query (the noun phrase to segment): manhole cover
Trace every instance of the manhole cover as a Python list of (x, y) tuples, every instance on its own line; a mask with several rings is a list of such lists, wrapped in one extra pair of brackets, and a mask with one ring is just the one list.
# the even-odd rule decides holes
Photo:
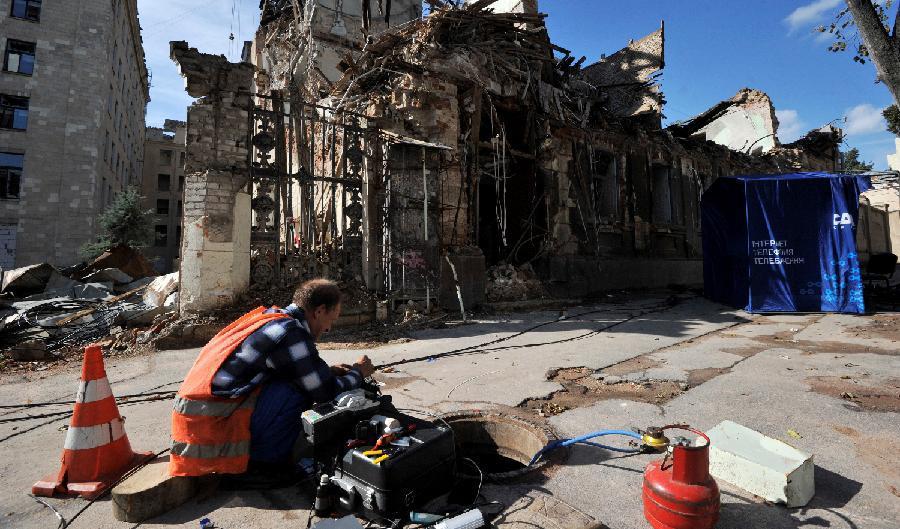
[[(512, 416), (489, 412), (468, 411), (450, 413), (442, 416), (454, 432), (458, 459), (469, 458), (477, 464), (486, 477), (495, 481), (516, 478), (543, 466), (548, 462), (543, 460), (532, 466), (527, 466), (533, 456), (549, 442), (558, 437), (549, 429)], [(457, 467), (458, 473), (465, 477), (479, 477), (475, 469), (465, 463), (460, 463)]]

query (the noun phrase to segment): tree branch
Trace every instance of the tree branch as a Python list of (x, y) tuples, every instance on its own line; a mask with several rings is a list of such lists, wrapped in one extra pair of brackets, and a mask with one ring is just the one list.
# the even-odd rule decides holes
[(895, 102), (900, 102), (900, 48), (885, 28), (871, 0), (845, 0), (846, 4), (852, 15), (858, 31), (875, 66), (880, 80), (886, 85), (893, 95)]

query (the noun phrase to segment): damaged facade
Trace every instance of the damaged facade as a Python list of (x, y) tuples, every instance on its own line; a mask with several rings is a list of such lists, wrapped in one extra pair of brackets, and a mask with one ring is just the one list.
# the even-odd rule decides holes
[[(657, 80), (664, 63), (664, 28), (591, 65), (551, 42), (535, 2), (471, 1), (460, 7), (429, 1), (430, 15), (420, 19), (417, 2), (264, 2), (262, 23), (247, 58), (257, 66), (246, 128), (248, 150), (235, 153), (233, 171), (247, 171), (236, 190), (252, 191), (253, 227), (248, 213), (234, 214), (235, 224), (246, 218), (252, 257), (252, 280), (259, 284), (290, 282), (318, 273), (357, 283), (382, 298), (438, 301), (445, 306), (472, 305), (484, 300), (486, 269), (499, 266), (530, 267), (552, 296), (575, 296), (610, 288), (649, 287), (701, 283), (699, 200), (702, 191), (721, 174), (838, 170), (840, 130), (821, 129), (788, 146), (777, 143), (777, 120), (766, 95), (747, 89), (689, 123), (661, 128), (665, 100)], [(188, 116), (188, 166), (194, 149), (206, 149), (213, 136), (195, 135), (193, 115)], [(188, 244), (188, 206), (194, 199), (188, 174), (184, 245)], [(213, 93), (193, 106), (191, 112), (217, 98)], [(736, 118), (751, 122), (749, 127), (731, 125)], [(193, 266), (188, 252), (181, 268)], [(236, 159), (247, 154), (241, 169)]]

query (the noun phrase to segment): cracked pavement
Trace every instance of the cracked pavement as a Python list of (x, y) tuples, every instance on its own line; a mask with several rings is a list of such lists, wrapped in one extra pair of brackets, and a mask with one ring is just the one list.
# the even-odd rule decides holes
[[(705, 430), (728, 418), (815, 455), (817, 494), (807, 508), (789, 509), (767, 503), (723, 482), (720, 528), (789, 528), (823, 526), (839, 528), (890, 528), (900, 519), (900, 474), (895, 463), (900, 452), (900, 343), (898, 315), (749, 315), (694, 297), (682, 296), (672, 305), (667, 294), (644, 293), (624, 302), (568, 307), (562, 316), (558, 309), (499, 315), (465, 324), (414, 332), (411, 341), (365, 350), (324, 350), (321, 355), (330, 362), (348, 362), (365, 352), (378, 365), (418, 358), (377, 376), (398, 406), (441, 412), (469, 409), (496, 410), (546, 422), (566, 437), (606, 428), (626, 428), (684, 421)], [(528, 497), (543, 510), (543, 527), (580, 527), (591, 517), (610, 528), (646, 528), (641, 506), (641, 472), (654, 455), (623, 456), (592, 447), (576, 447), (563, 464), (537, 472), (510, 485), (489, 485), (484, 494), (510, 504)], [(57, 469), (67, 419), (42, 419), (0, 424), (0, 443), (4, 456), (0, 462), (0, 527), (42, 528), (57, 523), (52, 512), (25, 495), (34, 481)], [(195, 526), (200, 517), (209, 517), (220, 527), (269, 527), (287, 523), (302, 527), (309, 518), (309, 500), (291, 489), (265, 492), (223, 492), (193, 501), (142, 526)], [(107, 371), (116, 395), (174, 389), (195, 358), (198, 348), (107, 361)], [(56, 374), (3, 375), (0, 393), (4, 404), (73, 399), (77, 383), (77, 365)], [(168, 446), (170, 400), (119, 405), (133, 448), (160, 451)], [(133, 525), (113, 520), (108, 500), (101, 500), (83, 513), (71, 527), (125, 528)], [(69, 519), (86, 503), (80, 499), (50, 499), (50, 503)], [(556, 400), (576, 405), (559, 406), (542, 418), (531, 405)], [(523, 510), (505, 519), (499, 527), (525, 527)], [(0, 409), (0, 420), (24, 415)], [(437, 354), (469, 348), (447, 357)]]

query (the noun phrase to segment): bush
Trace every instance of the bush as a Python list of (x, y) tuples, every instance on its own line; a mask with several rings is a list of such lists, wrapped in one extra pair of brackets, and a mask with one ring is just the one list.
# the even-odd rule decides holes
[(99, 223), (101, 231), (98, 241), (85, 244), (80, 251), (87, 258), (92, 259), (112, 247), (123, 245), (135, 248), (140, 248), (148, 246), (152, 243), (154, 235), (152, 223), (152, 210), (142, 210), (141, 205), (141, 197), (137, 190), (132, 187), (118, 194), (104, 212), (99, 216)]

